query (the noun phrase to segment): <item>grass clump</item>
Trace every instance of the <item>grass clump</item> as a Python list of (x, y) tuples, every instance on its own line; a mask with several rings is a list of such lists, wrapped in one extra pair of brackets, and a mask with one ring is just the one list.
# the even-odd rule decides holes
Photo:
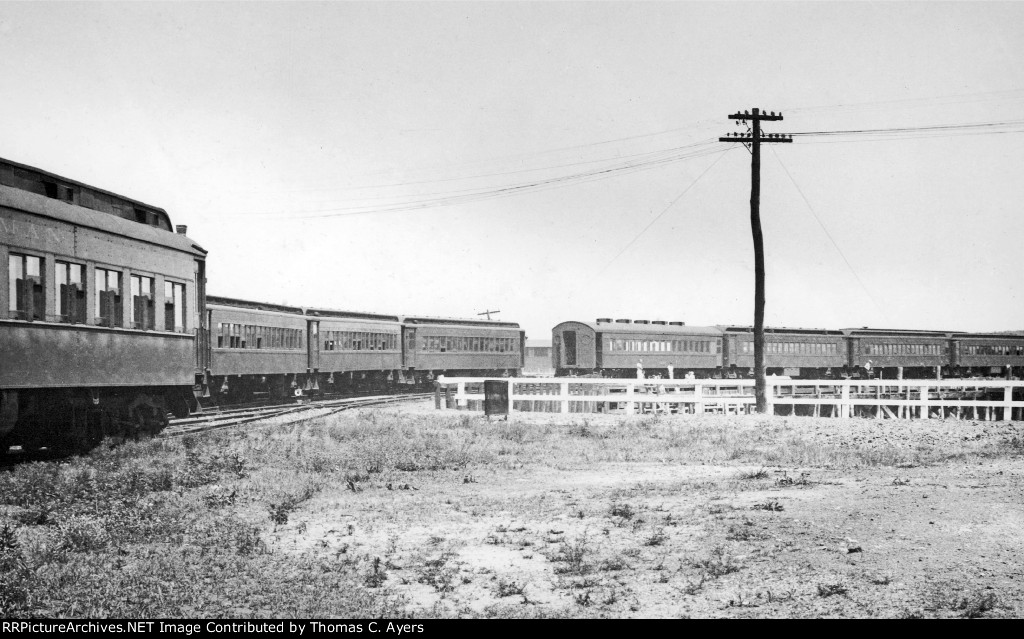
[(555, 569), (557, 573), (562, 574), (581, 575), (586, 573), (589, 568), (585, 560), (592, 552), (587, 535), (583, 533), (571, 541), (567, 540), (562, 542), (558, 552), (552, 560), (563, 565)]

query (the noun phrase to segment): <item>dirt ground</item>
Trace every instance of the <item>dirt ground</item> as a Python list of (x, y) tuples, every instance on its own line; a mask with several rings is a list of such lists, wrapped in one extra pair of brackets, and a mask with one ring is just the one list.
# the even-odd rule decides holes
[[(367, 585), (404, 600), (413, 614), (508, 616), (705, 617), (1021, 617), (1024, 612), (1024, 457), (1020, 448), (1024, 425), (1002, 422), (732, 417), (733, 422), (748, 429), (762, 424), (786, 433), (787, 441), (807, 452), (803, 465), (775, 465), (739, 449), (725, 459), (689, 460), (598, 448), (604, 452), (517, 460), (515, 432), (533, 433), (539, 428), (575, 428), (585, 439), (604, 426), (623, 425), (623, 417), (516, 413), (509, 422), (493, 421), (494, 430), (506, 429), (509, 444), (496, 454), (512, 463), (491, 463), (459, 469), (393, 473), (326, 488), (266, 537), (273, 550), (350, 559), (365, 564)], [(694, 417), (660, 417), (654, 427), (636, 416), (638, 439), (667, 428), (682, 432), (694, 425)], [(900, 462), (900, 452), (924, 451), (939, 460), (927, 463)], [(397, 417), (438, 414), (429, 402), (397, 412)], [(838, 450), (858, 450), (858, 463), (822, 452)]]

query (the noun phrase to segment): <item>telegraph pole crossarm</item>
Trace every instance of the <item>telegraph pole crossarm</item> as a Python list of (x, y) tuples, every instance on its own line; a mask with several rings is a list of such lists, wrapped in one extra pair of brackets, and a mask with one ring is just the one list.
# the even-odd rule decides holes
[(752, 124), (749, 133), (720, 137), (719, 142), (738, 142), (748, 144), (752, 155), (751, 178), (751, 224), (755, 255), (754, 358), (755, 389), (756, 409), (758, 413), (767, 413), (767, 406), (764, 352), (764, 334), (765, 278), (763, 237), (759, 214), (760, 182), (760, 143), (791, 143), (793, 137), (781, 134), (762, 135), (760, 121), (779, 121), (783, 119), (782, 114), (771, 113), (755, 108), (750, 112), (737, 113), (727, 116), (731, 119), (745, 123), (749, 120)]
[(476, 314), (480, 316), (486, 315), (488, 320), (491, 320), (490, 315), (492, 314), (496, 314), (502, 312), (499, 310), (489, 310), (479, 313)]

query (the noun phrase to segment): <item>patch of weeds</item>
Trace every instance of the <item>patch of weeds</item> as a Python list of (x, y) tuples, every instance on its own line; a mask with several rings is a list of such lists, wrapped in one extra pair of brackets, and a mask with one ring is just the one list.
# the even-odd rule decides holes
[(770, 604), (778, 602), (782, 602), (793, 601), (796, 591), (791, 589), (780, 594), (774, 594), (771, 590), (767, 590), (765, 595), (766, 601)]
[(235, 504), (237, 489), (231, 489), (229, 493), (228, 488), (219, 485), (215, 485), (210, 488), (210, 492), (204, 494), (202, 498), (205, 505), (212, 510)]
[(742, 568), (728, 552), (724, 547), (719, 545), (714, 547), (711, 551), (708, 557), (691, 562), (694, 567), (700, 569), (702, 573), (712, 578), (717, 578), (731, 573), (738, 572)]
[(874, 576), (868, 579), (874, 585), (889, 585), (892, 581), (890, 576), (886, 575), (880, 576)]
[(657, 529), (649, 536), (644, 540), (643, 544), (646, 546), (659, 546), (669, 539), (662, 529)]
[(574, 600), (577, 605), (583, 607), (589, 607), (593, 602), (590, 589), (585, 591), (574, 596)]
[(511, 596), (524, 595), (525, 584), (520, 584), (514, 581), (507, 581), (504, 579), (500, 579), (497, 585), (496, 593), (498, 597), (502, 598)]
[(708, 514), (713, 515), (720, 515), (733, 510), (736, 510), (736, 508), (730, 505), (726, 504), (711, 504), (706, 507)]
[(266, 551), (266, 546), (260, 535), (258, 527), (240, 525), (235, 529), (233, 542), (236, 553), (245, 556), (258, 554)]
[(613, 503), (610, 509), (610, 515), (613, 517), (618, 517), (627, 520), (631, 519), (635, 514), (635, 510), (628, 503), (622, 504)]
[(32, 574), (23, 558), (18, 540), (14, 530), (5, 524), (0, 531), (0, 618), (8, 619), (14, 617), (16, 613), (24, 609), (27, 603), (31, 576)]
[(841, 583), (837, 583), (833, 584), (817, 584), (817, 594), (821, 597), (828, 597), (838, 595), (846, 595), (848, 592), (848, 588)]
[(1013, 435), (1015, 436), (1005, 438), (1002, 443), (1002, 445), (1010, 454), (1024, 454), (1024, 437)]
[(444, 552), (436, 559), (428, 560), (424, 562), (424, 567), (418, 578), (419, 583), (421, 583), (432, 586), (437, 592), (443, 593), (453, 591), (455, 579), (458, 571), (455, 567), (448, 566), (448, 562), (454, 557), (454, 553)]
[(754, 529), (755, 522), (744, 519), (740, 525), (731, 524), (725, 536), (725, 540), (736, 541), (745, 541), (762, 540), (768, 537), (766, 534)]
[(288, 521), (289, 515), (293, 508), (293, 504), (286, 500), (281, 501), (274, 501), (267, 505), (271, 521), (276, 525), (285, 525)]
[(387, 572), (382, 562), (381, 558), (378, 556), (372, 560), (370, 568), (363, 579), (363, 584), (368, 588), (380, 588), (387, 579)]
[(565, 564), (557, 569), (555, 573), (578, 574), (576, 575), (584, 574), (588, 568), (586, 561), (587, 556), (592, 552), (589, 543), (586, 532), (572, 541), (567, 540), (562, 542), (558, 553), (555, 557), (554, 561)]
[(512, 423), (498, 429), (497, 433), (499, 439), (519, 444), (523, 444), (527, 439), (528, 431), (526, 425), (519, 423)]
[(769, 476), (768, 470), (761, 468), (759, 470), (753, 471), (740, 472), (737, 477), (739, 480), (756, 480), (767, 479)]
[(267, 505), (271, 521), (276, 525), (283, 525), (288, 522), (289, 514), (318, 491), (320, 487), (318, 483), (309, 483), (300, 490), (296, 492), (284, 493), (278, 495), (270, 501)]
[(763, 503), (754, 504), (750, 509), (757, 510), (773, 511), (776, 512), (783, 511), (784, 509), (783, 505), (776, 500), (768, 500)]
[(902, 486), (906, 485), (910, 483), (910, 478), (903, 478), (897, 477), (892, 480), (892, 485), (897, 486)]
[(960, 617), (970, 619), (982, 617), (987, 612), (996, 608), (999, 604), (998, 596), (993, 592), (978, 592), (962, 597), (956, 598), (950, 602), (950, 608), (961, 612)]
[(581, 424), (570, 424), (567, 430), (567, 434), (574, 437), (586, 438), (597, 437), (597, 433), (592, 428), (588, 421), (584, 420)]
[(100, 520), (86, 516), (71, 516), (60, 522), (53, 533), (54, 544), (57, 549), (73, 552), (85, 552), (102, 549), (107, 546), (110, 540), (110, 536), (103, 524)]
[(692, 596), (698, 594), (703, 588), (707, 579), (707, 574), (703, 571), (699, 576), (698, 580), (694, 581), (687, 580), (686, 583), (681, 586), (674, 588), (679, 592), (685, 595)]
[(623, 557), (618, 555), (608, 558), (602, 561), (599, 569), (602, 571), (620, 571), (629, 567)]
[(813, 485), (808, 476), (810, 473), (803, 473), (798, 477), (794, 478), (785, 474), (781, 477), (775, 480), (775, 486), (780, 487), (805, 486), (809, 486)]

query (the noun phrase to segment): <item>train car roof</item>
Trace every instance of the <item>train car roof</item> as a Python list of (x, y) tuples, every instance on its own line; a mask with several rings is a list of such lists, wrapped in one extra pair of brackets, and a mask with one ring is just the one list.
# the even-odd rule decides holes
[(365, 312), (315, 308), (310, 308), (306, 307), (304, 313), (308, 316), (316, 317), (371, 320), (393, 322), (398, 323), (398, 316)]
[(960, 331), (944, 331), (909, 329), (881, 329), (864, 327), (858, 328), (847, 328), (841, 329), (844, 333), (850, 335), (869, 336), (918, 337), (945, 337), (951, 335), (963, 335), (964, 333)]
[(138, 241), (174, 249), (198, 256), (205, 256), (208, 252), (183, 234), (143, 224), (107, 213), (5, 185), (0, 190), (0, 206), (11, 208), (30, 215), (52, 219), (74, 225), (86, 227)]
[(468, 326), (486, 328), (520, 328), (519, 324), (514, 322), (507, 322), (495, 320), (484, 320), (460, 318), (452, 318), (421, 316), (400, 315), (398, 320), (405, 324), (424, 325), (437, 325)]
[(647, 334), (712, 335), (719, 336), (723, 333), (719, 327), (715, 327), (660, 324), (648, 324), (605, 322), (590, 322), (570, 321), (561, 323), (555, 327), (568, 323), (583, 324), (596, 332), (607, 333), (640, 333)]
[[(799, 334), (828, 335), (841, 336), (844, 334), (841, 330), (817, 328), (779, 327), (765, 327), (765, 333), (776, 334)], [(727, 333), (749, 333), (753, 332), (753, 326), (731, 325), (724, 325), (720, 327)]]
[(1024, 333), (1014, 332), (1000, 332), (998, 333), (964, 333), (956, 334), (956, 337), (963, 339), (995, 339), (1024, 340)]
[(84, 188), (116, 198), (125, 202), (143, 207), (161, 213), (169, 219), (169, 217), (164, 209), (95, 186), (62, 176), (40, 168), (20, 163), (4, 158), (0, 158), (0, 163), (30, 172), (34, 172), (50, 178), (56, 181), (62, 182)]
[(211, 295), (206, 296), (207, 305), (216, 305), (262, 311), (269, 311), (291, 313), (302, 315), (304, 310), (300, 307), (297, 307), (254, 301)]

